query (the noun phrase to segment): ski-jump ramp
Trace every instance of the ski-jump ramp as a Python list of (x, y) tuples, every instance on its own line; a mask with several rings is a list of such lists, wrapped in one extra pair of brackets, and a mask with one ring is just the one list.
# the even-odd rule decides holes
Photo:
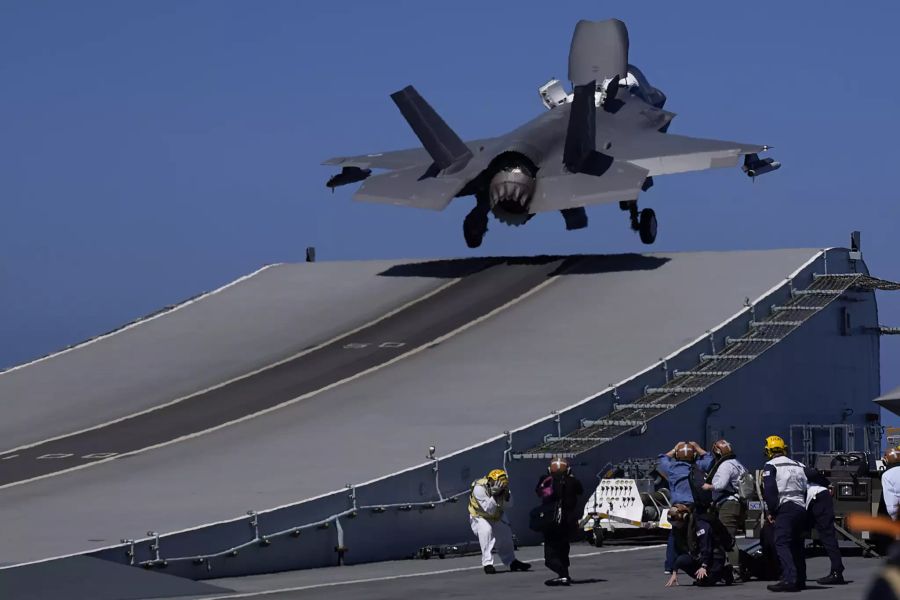
[[(463, 500), (471, 480), (505, 464), (516, 501), (511, 516), (521, 540), (530, 539), (525, 524), (534, 482), (554, 444), (575, 456), (578, 473), (589, 482), (606, 461), (658, 454), (679, 440), (728, 436), (751, 464), (761, 439), (799, 422), (845, 422), (863, 427), (879, 392), (879, 348), (874, 285), (862, 260), (851, 260), (847, 250), (790, 249), (786, 250), (666, 254), (287, 264), (270, 266), (220, 289), (76, 347), (0, 374), (0, 513), (5, 535), (0, 538), (0, 563), (9, 566), (79, 553), (196, 579), (402, 557), (425, 545), (471, 538)], [(646, 416), (646, 426), (582, 446), (572, 444), (586, 419), (599, 419), (668, 385), (747, 336), (770, 341), (725, 376), (683, 389)], [(758, 329), (773, 309), (806, 296), (820, 301), (799, 320), (767, 336)]]

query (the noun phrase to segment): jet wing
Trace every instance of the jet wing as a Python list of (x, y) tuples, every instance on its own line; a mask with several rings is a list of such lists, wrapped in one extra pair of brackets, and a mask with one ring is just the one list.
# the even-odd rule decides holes
[(747, 154), (764, 152), (765, 146), (718, 140), (690, 137), (653, 131), (647, 131), (626, 136), (614, 142), (610, 153), (618, 160), (623, 160), (647, 170), (650, 176), (654, 176), (724, 167), (732, 167), (737, 165), (740, 157)]
[(534, 213), (560, 210), (590, 205), (632, 200), (637, 199), (648, 173), (646, 169), (624, 161), (617, 160), (600, 176), (581, 173), (569, 173), (562, 169), (553, 174), (542, 175), (538, 172), (534, 197), (529, 210)]
[(403, 150), (384, 152), (347, 157), (335, 157), (324, 161), (322, 165), (351, 166), (367, 169), (400, 169), (431, 162), (431, 158), (424, 148), (415, 148)]
[[(431, 163), (432, 159), (424, 147), (401, 150), (382, 152), (346, 157), (334, 157), (324, 161), (322, 165), (351, 166), (366, 169), (401, 169)], [(466, 145), (476, 156), (484, 146), (491, 142), (493, 138), (488, 138), (465, 142)]]
[[(373, 176), (367, 179), (353, 196), (355, 200), (414, 207), (432, 210), (443, 210), (464, 186), (467, 182), (466, 178), (452, 175), (436, 176), (430, 175), (430, 162), (425, 162), (417, 165)], [(430, 159), (426, 153), (426, 161)]]

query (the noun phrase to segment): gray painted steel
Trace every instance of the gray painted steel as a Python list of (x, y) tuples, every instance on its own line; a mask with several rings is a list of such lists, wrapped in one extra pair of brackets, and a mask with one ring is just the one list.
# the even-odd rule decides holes
[(193, 581), (156, 572), (135, 569), (107, 561), (82, 556), (6, 570), (0, 570), (0, 596), (5, 600), (135, 600), (151, 598), (178, 598), (189, 597), (200, 598), (210, 595), (220, 595), (230, 592), (231, 588)]
[[(782, 289), (763, 305), (787, 296), (785, 276), (817, 254), (812, 250), (582, 257), (570, 271), (534, 295), (438, 345), (372, 375), (273, 413), (194, 439), (83, 470), (0, 491), (0, 515), (9, 534), (0, 539), (0, 562), (17, 562), (107, 545), (149, 530), (172, 531), (308, 498), (421, 464), (428, 444), (437, 444), (440, 457), (474, 444), (481, 446), (441, 461), (441, 489), (446, 494), (462, 490), (481, 470), (501, 463), (507, 440), (484, 441), (573, 404), (653, 365), (660, 357), (689, 345), (668, 368), (689, 369), (710, 343), (696, 338), (740, 311), (745, 297), (755, 298), (782, 281)], [(343, 530), (354, 542), (348, 561), (373, 560), (445, 537), (466, 539), (470, 534), (459, 505), (443, 505), (431, 510), (372, 512), (343, 522)], [(216, 559), (211, 575), (324, 564), (334, 561), (335, 530), (305, 532), (300, 538), (274, 541), (270, 547), (242, 551), (239, 557)], [(358, 489), (359, 505), (435, 499), (436, 493), (430, 464)], [(164, 557), (212, 552), (253, 539), (246, 519), (163, 539)], [(349, 507), (347, 492), (337, 492), (298, 506), (260, 516), (263, 532), (272, 532), (326, 517)], [(615, 399), (610, 392), (562, 415), (562, 426), (571, 430), (581, 418), (601, 418)], [(550, 419), (514, 434), (516, 449), (528, 448), (556, 428)], [(622, 401), (635, 398), (643, 386), (662, 383), (663, 370), (655, 368), (618, 390)], [(748, 313), (734, 326), (721, 331), (718, 342), (747, 330)], [(362, 547), (360, 538), (392, 540), (390, 545)], [(152, 558), (145, 542), (138, 545), (138, 561)], [(422, 275), (421, 267), (393, 271), (394, 275)], [(858, 370), (866, 368), (876, 352), (859, 358)], [(125, 552), (114, 549), (102, 554), (120, 561)], [(531, 467), (512, 465), (514, 471), (522, 467), (530, 488)], [(187, 567), (185, 574), (195, 577), (211, 576)], [(672, 431), (680, 431), (683, 423), (672, 424)]]
[(127, 454), (212, 428), (279, 405), (395, 360), (411, 349), (427, 344), (488, 313), (540, 284), (570, 261), (559, 259), (536, 259), (523, 264), (499, 264), (468, 276), (428, 297), (346, 337), (307, 353), (239, 380), (193, 396), (175, 404), (102, 427), (47, 442), (16, 452), (14, 459), (0, 461), (0, 486), (71, 468), (116, 454)]
[[(543, 564), (541, 547), (523, 547), (517, 554), (519, 558), (533, 564), (532, 570), (525, 573), (509, 573), (501, 566), (499, 575), (487, 576), (482, 573), (477, 556), (419, 561), (400, 561), (219, 580), (213, 582), (233, 588), (253, 600), (302, 600), (327, 597), (331, 600), (357, 600), (409, 598), (452, 598), (456, 599), (513, 598), (525, 600), (562, 597), (595, 600), (599, 598), (622, 599), (692, 599), (710, 597), (743, 600), (772, 598), (765, 586), (771, 582), (754, 581), (728, 588), (698, 589), (690, 585), (690, 577), (679, 574), (680, 587), (668, 589), (662, 587), (668, 577), (662, 573), (664, 550), (654, 539), (651, 546), (635, 546), (614, 542), (600, 549), (580, 543), (572, 544), (572, 576), (578, 583), (567, 589), (548, 589), (542, 582), (551, 576)], [(848, 585), (825, 588), (810, 581), (810, 594), (819, 599), (835, 600), (862, 599), (871, 581), (883, 566), (883, 561), (847, 555), (844, 559)], [(809, 578), (822, 577), (828, 570), (828, 557), (817, 556), (806, 559)], [(270, 592), (292, 588), (306, 588), (280, 593)]]
[(379, 277), (380, 273), (399, 263), (395, 261), (373, 261), (275, 265), (240, 283), (162, 316), (28, 367), (0, 374), (0, 441), (0, 451), (81, 429), (189, 394), (266, 365), (364, 323), (445, 283), (446, 279), (427, 277)]
[[(578, 469), (589, 474), (608, 460), (655, 453), (664, 439), (701, 439), (724, 432), (741, 448), (749, 449), (741, 457), (755, 467), (752, 449), (774, 430), (785, 434), (791, 423), (843, 414), (845, 407), (855, 411), (849, 422), (861, 426), (878, 385), (878, 337), (866, 333), (877, 317), (873, 292), (852, 292), (808, 320), (805, 325), (758, 358), (678, 408), (652, 421), (647, 435), (621, 438), (580, 457)], [(165, 537), (163, 545), (169, 571), (200, 578), (336, 564), (334, 549), (338, 542), (350, 549), (344, 560), (353, 563), (402, 557), (423, 544), (457, 541), (471, 537), (462, 505), (435, 503), (433, 508), (423, 507), (409, 511), (391, 507), (385, 512), (360, 508), (355, 518), (345, 514), (339, 519), (341, 536), (336, 528), (306, 530), (300, 537), (278, 536), (263, 548), (252, 539), (245, 519)], [(504, 451), (532, 447), (546, 434), (558, 430), (553, 418), (513, 431), (510, 447), (502, 437), (440, 460), (441, 484), (445, 494), (455, 479), (462, 487), (472, 475), (501, 463)], [(432, 464), (425, 465), (354, 489), (359, 507), (398, 502), (437, 501)], [(346, 491), (260, 515), (261, 534), (268, 535), (347, 510), (352, 505)], [(609, 412), (613, 402), (639, 397), (644, 386), (659, 384), (664, 378), (661, 369), (654, 369), (630, 380), (613, 392), (604, 393), (560, 413), (560, 428), (567, 432), (577, 427), (581, 418), (596, 418)], [(544, 467), (543, 461), (518, 461), (509, 465), (514, 497), (525, 499), (510, 515), (521, 540), (536, 541), (524, 525), (533, 483)], [(753, 317), (749, 309), (715, 330), (712, 340), (703, 338), (670, 358), (670, 368), (684, 369), (712, 344), (721, 347), (725, 337), (745, 332)], [(821, 255), (799, 272), (792, 283), (801, 289), (811, 284), (812, 274), (826, 269)], [(192, 566), (190, 556), (244, 544), (237, 556), (221, 555), (200, 566)], [(836, 250), (828, 253), (830, 271), (845, 272), (865, 265), (848, 263), (846, 250)], [(791, 286), (786, 282), (760, 301), (758, 309), (788, 300)], [(850, 310), (854, 328), (850, 335), (841, 335), (842, 309)], [(722, 405), (712, 421), (704, 418), (711, 402)], [(97, 555), (119, 561), (121, 550), (108, 550)], [(146, 543), (139, 543), (138, 555), (147, 556)]]

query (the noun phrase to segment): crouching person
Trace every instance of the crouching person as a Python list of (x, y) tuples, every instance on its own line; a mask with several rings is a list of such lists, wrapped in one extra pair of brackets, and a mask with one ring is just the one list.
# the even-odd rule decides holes
[(502, 562), (512, 571), (527, 571), (532, 565), (516, 560), (511, 528), (504, 518), (504, 508), (510, 500), (509, 482), (507, 472), (496, 468), (485, 477), (472, 482), (468, 508), (471, 528), (478, 538), (482, 554), (482, 566), (486, 574), (496, 574), (492, 551), (496, 548)]
[(682, 570), (694, 579), (694, 585), (711, 586), (721, 581), (726, 585), (731, 585), (734, 580), (731, 568), (726, 566), (726, 553), (732, 546), (733, 540), (719, 521), (713, 516), (707, 513), (694, 513), (688, 505), (677, 504), (669, 510), (668, 518), (673, 527), (673, 535), (676, 554), (671, 575), (665, 586), (670, 587), (679, 585), (677, 577), (678, 571)]

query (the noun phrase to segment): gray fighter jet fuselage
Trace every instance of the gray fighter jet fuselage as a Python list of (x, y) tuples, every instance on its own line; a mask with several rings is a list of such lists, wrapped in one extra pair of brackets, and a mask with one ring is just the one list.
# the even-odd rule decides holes
[[(743, 171), (752, 178), (780, 168), (779, 162), (758, 156), (767, 146), (688, 137), (666, 133), (675, 114), (664, 110), (666, 95), (651, 85), (638, 67), (627, 63), (628, 37), (624, 23), (617, 20), (578, 22), (569, 53), (569, 76), (574, 88), (570, 95), (558, 80), (551, 80), (538, 90), (547, 112), (502, 136), (463, 142), (411, 85), (390, 95), (421, 142), (422, 148), (329, 159), (325, 164), (342, 166), (342, 171), (327, 181), (328, 188), (364, 181), (354, 199), (441, 210), (455, 197), (474, 196), (477, 202), (462, 225), (468, 247), (479, 247), (487, 228), (489, 214), (507, 225), (522, 225), (539, 212), (560, 211), (569, 230), (587, 227), (586, 205), (618, 202), (621, 209), (629, 212), (631, 226), (648, 245), (656, 239), (657, 223), (653, 209), (638, 210), (637, 196), (651, 187), (655, 176), (736, 165), (743, 155)], [(389, 169), (388, 173), (371, 176), (372, 169)]]

